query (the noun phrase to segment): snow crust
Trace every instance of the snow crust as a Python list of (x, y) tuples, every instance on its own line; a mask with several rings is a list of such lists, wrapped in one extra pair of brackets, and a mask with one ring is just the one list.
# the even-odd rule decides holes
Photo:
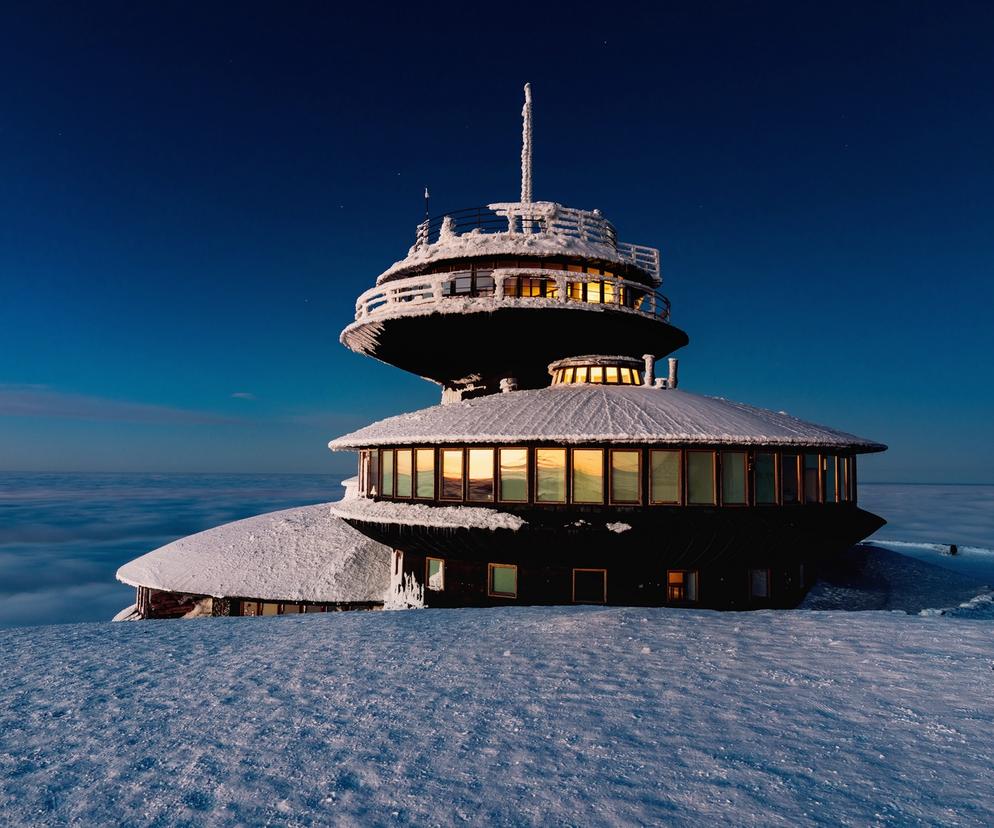
[(432, 407), (382, 420), (329, 442), (331, 450), (352, 450), (364, 447), (390, 444), (485, 443), (509, 443), (533, 440), (546, 440), (564, 443), (595, 442), (636, 442), (660, 444), (713, 444), (799, 446), (854, 449), (863, 452), (884, 450), (885, 446), (851, 434), (800, 420), (787, 414), (679, 390), (662, 390), (643, 386), (559, 385), (541, 389), (486, 396)]
[(173, 541), (120, 567), (116, 578), (128, 585), (218, 597), (232, 596), (287, 601), (361, 602), (382, 601), (390, 579), (390, 550), (357, 532), (330, 512), (334, 504), (320, 504), (272, 512), (229, 523)]
[(500, 529), (516, 531), (527, 523), (520, 516), (491, 508), (460, 506), (439, 506), (391, 501), (375, 501), (362, 498), (348, 499), (332, 505), (332, 513), (341, 518), (378, 523), (449, 528), (475, 528), (495, 530)]
[(994, 707), (991, 622), (887, 612), (766, 612), (730, 614), (662, 609), (542, 608), (514, 607), (489, 610), (438, 610), (218, 619), (196, 624), (81, 624), (1, 631), (0, 796), (6, 825), (555, 825), (620, 826), (991, 825), (994, 821)]

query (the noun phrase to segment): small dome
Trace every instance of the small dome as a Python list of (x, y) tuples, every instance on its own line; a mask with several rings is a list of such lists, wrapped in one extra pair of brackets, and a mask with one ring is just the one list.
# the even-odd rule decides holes
[(642, 372), (644, 364), (641, 360), (631, 357), (619, 355), (584, 355), (557, 360), (549, 365), (548, 369), (552, 379), (552, 385), (595, 384), (618, 385), (643, 385)]

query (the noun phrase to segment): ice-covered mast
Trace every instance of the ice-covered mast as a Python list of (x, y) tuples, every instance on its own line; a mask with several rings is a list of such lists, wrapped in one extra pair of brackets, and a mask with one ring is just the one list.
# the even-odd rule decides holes
[(521, 185), (521, 195), (520, 202), (525, 203), (531, 203), (532, 199), (532, 103), (530, 83), (525, 83), (524, 88), (525, 100), (522, 112), (523, 122), (521, 161), (522, 172)]

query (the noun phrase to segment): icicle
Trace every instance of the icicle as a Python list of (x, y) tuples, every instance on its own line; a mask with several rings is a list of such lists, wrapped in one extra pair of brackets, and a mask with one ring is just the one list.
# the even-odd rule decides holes
[(532, 103), (530, 82), (524, 85), (525, 101), (522, 112), (523, 122), (521, 161), (522, 173), (520, 202), (525, 203), (531, 203), (532, 199)]

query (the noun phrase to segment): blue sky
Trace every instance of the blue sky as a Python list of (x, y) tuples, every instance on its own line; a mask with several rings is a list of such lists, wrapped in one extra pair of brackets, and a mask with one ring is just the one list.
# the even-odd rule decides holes
[(864, 461), (863, 480), (993, 482), (994, 172), (994, 9), (986, 3), (815, 4), (805, 3), (661, 4), (659, 8), (538, 4), (523, 17), (500, 5), (479, 14), (437, 3), (338, 11), (326, 4), (4, 4), (0, 28), (0, 469), (156, 471), (343, 471), (352, 461), (325, 450), (326, 440), (372, 419), (437, 402), (435, 386), (345, 350), (337, 341), (357, 295), (411, 245), (426, 183), (436, 212), (517, 197), (521, 84), (530, 80), (535, 96), (535, 197), (604, 211), (625, 239), (662, 248), (665, 291), (692, 343), (679, 353), (684, 387), (778, 409), (886, 442), (892, 450)]

